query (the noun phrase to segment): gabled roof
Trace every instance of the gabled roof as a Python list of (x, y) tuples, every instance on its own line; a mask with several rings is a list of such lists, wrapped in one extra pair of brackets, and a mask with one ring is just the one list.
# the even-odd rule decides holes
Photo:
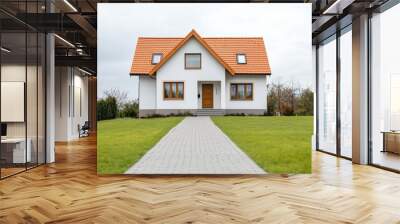
[[(227, 37), (203, 38), (193, 29), (185, 38), (165, 38), (139, 37), (137, 42), (136, 49), (130, 73), (132, 75), (153, 75), (183, 46), (192, 38), (195, 38), (231, 75), (244, 74), (251, 74), (270, 75), (271, 73), (267, 55), (264, 44), (263, 38), (259, 37), (254, 38), (250, 37), (243, 37), (237, 38)], [(155, 65), (151, 63), (152, 53), (163, 53), (162, 61)], [(236, 57), (237, 53), (242, 53), (246, 54), (247, 64), (237, 64)]]

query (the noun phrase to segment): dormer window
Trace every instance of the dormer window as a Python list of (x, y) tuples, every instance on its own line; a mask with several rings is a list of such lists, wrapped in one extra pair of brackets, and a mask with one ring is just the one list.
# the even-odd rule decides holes
[(246, 54), (240, 53), (238, 53), (237, 56), (237, 64), (246, 64), (247, 62)]
[(152, 59), (151, 63), (153, 64), (157, 64), (161, 61), (162, 57), (162, 53), (153, 53), (152, 55)]

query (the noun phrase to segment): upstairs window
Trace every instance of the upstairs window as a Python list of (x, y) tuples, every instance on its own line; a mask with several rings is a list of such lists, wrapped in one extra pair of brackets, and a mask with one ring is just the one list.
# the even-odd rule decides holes
[(238, 53), (237, 56), (237, 64), (246, 64), (247, 62), (246, 54), (240, 53)]
[(185, 69), (201, 69), (201, 54), (199, 53), (185, 53)]
[(152, 59), (151, 63), (153, 64), (157, 64), (161, 61), (162, 57), (162, 53), (153, 53), (152, 55)]

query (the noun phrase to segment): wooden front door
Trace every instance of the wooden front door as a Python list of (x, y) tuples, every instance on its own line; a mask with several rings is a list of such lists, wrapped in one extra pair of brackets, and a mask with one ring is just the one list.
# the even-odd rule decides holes
[(202, 87), (202, 108), (213, 108), (213, 84), (203, 84)]

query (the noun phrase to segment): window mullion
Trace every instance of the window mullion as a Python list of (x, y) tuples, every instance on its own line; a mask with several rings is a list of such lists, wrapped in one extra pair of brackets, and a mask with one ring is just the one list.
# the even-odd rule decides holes
[(239, 89), (238, 84), (235, 84), (236, 88), (236, 92), (235, 99), (239, 99), (239, 92), (238, 87)]
[(178, 83), (176, 82), (175, 84), (174, 82), (175, 88), (176, 86), (175, 91), (175, 98), (179, 98), (178, 93)]
[(244, 86), (244, 99), (247, 99), (247, 84), (243, 84)]
[(172, 98), (172, 84), (174, 83), (168, 83), (170, 84), (169, 87), (169, 98)]

